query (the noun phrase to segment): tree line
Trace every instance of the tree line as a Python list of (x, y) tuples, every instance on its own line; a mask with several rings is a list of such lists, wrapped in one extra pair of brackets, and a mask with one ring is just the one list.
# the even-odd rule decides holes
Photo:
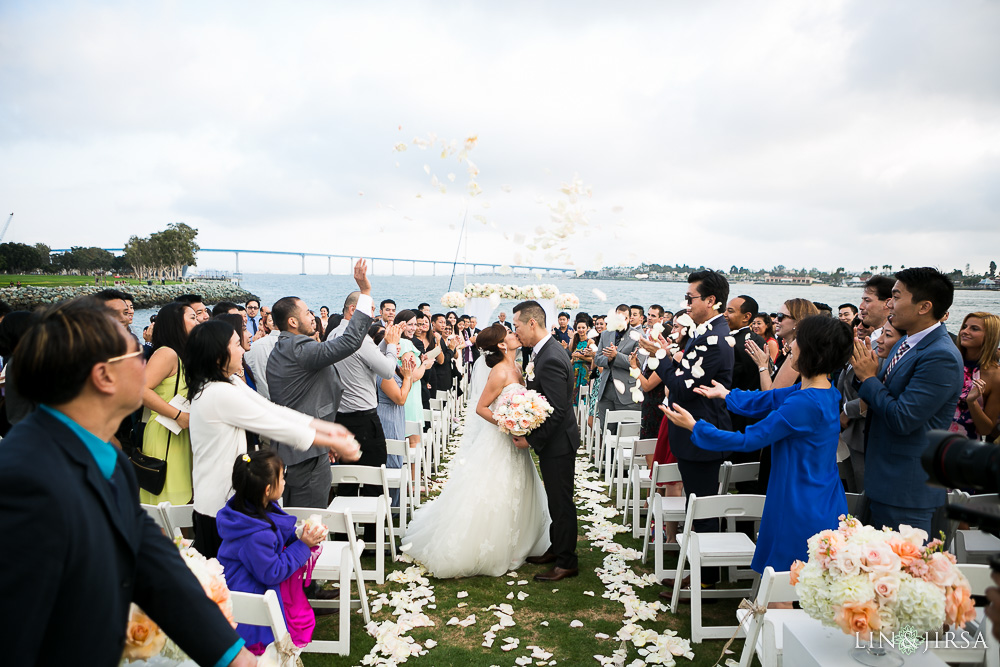
[(42, 242), (32, 245), (11, 242), (0, 244), (0, 271), (7, 273), (30, 273), (38, 271), (53, 274), (69, 273), (94, 274), (113, 272), (117, 274), (132, 274), (141, 279), (153, 279), (157, 278), (176, 279), (181, 277), (184, 266), (195, 266), (196, 254), (200, 248), (196, 241), (198, 231), (184, 223), (171, 223), (166, 229), (146, 237), (130, 236), (124, 247), (124, 255), (118, 256), (102, 248), (76, 246), (65, 252), (52, 253), (50, 247)]

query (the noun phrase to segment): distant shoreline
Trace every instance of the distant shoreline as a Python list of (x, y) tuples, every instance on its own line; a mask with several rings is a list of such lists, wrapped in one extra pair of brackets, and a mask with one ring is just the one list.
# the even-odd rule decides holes
[[(207, 304), (214, 304), (223, 301), (230, 301), (241, 304), (258, 296), (228, 281), (194, 281), (182, 284), (164, 285), (129, 285), (119, 288), (135, 297), (134, 306), (137, 310), (161, 306), (174, 300), (177, 296), (194, 293), (202, 296)], [(97, 293), (106, 287), (88, 286), (71, 286), (49, 287), (26, 286), (18, 288), (0, 287), (0, 300), (5, 301), (13, 310), (32, 310), (83, 295)]]

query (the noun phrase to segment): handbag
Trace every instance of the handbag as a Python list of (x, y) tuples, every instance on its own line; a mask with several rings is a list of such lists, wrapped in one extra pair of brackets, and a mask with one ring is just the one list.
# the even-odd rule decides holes
[[(144, 454), (141, 449), (141, 445), (135, 446), (129, 456), (140, 488), (154, 495), (161, 494), (165, 485), (170, 444), (173, 433), (168, 429), (167, 448), (163, 460)], [(174, 396), (176, 396), (179, 386), (179, 379), (181, 370), (179, 362), (176, 376)]]

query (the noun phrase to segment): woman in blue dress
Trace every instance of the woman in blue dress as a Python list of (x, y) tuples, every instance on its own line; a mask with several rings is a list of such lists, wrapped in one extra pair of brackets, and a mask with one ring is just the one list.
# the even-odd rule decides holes
[(692, 441), (696, 446), (713, 451), (753, 451), (772, 446), (772, 468), (752, 568), (760, 574), (769, 565), (777, 571), (788, 571), (795, 559), (807, 560), (807, 539), (825, 529), (837, 529), (839, 516), (847, 512), (845, 493), (839, 477), (836, 456), (840, 430), (839, 413), (840, 394), (831, 384), (829, 375), (846, 364), (852, 353), (852, 333), (845, 323), (823, 316), (811, 316), (798, 322), (796, 339), (792, 343), (790, 361), (801, 375), (801, 383), (790, 387), (764, 391), (728, 390), (713, 380), (712, 386), (696, 387), (695, 392), (710, 398), (724, 398), (730, 412), (761, 420), (747, 427), (745, 433), (722, 431), (703, 420), (696, 421), (687, 410), (677, 404), (662, 409), (674, 424), (693, 431)]

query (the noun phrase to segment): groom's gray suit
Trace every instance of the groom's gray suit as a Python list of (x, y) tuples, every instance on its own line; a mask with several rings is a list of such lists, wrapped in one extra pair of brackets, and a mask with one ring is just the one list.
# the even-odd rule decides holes
[(555, 567), (575, 570), (578, 566), (576, 553), (577, 531), (576, 507), (573, 499), (576, 451), (581, 440), (572, 405), (574, 375), (567, 351), (550, 335), (533, 359), (533, 377), (527, 378), (527, 388), (537, 391), (545, 397), (553, 408), (553, 413), (537, 428), (525, 437), (538, 456), (542, 476), (546, 490), (551, 523), (550, 531), (551, 551), (556, 557)]

